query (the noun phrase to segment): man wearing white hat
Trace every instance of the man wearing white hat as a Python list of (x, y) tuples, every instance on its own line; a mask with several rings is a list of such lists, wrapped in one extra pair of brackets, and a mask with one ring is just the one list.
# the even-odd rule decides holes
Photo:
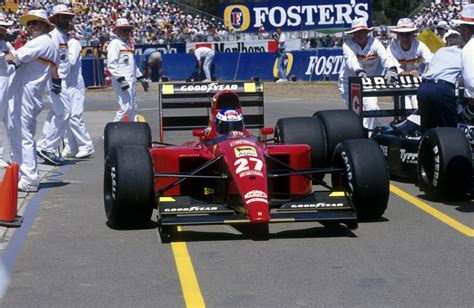
[(46, 10), (32, 10), (19, 18), (21, 24), (26, 27), (32, 39), (22, 47), (6, 55), (6, 59), (16, 65), (17, 69), (11, 81), (9, 93), (9, 103), (11, 124), (9, 128), (9, 138), (14, 161), (18, 162), (20, 169), (18, 188), (22, 191), (33, 192), (39, 189), (39, 175), (37, 167), (35, 135), (36, 131), (36, 118), (42, 109), (43, 105), (41, 96), (56, 65), (58, 54), (57, 48), (49, 33), (54, 27), (48, 20)]
[(45, 163), (53, 165), (62, 165), (63, 161), (59, 156), (58, 148), (59, 148), (70, 118), (71, 106), (69, 91), (66, 84), (66, 79), (70, 71), (70, 65), (68, 55), (67, 35), (71, 26), (71, 22), (75, 16), (64, 4), (58, 4), (53, 9), (53, 14), (49, 17), (49, 21), (56, 26), (50, 34), (58, 49), (57, 77), (55, 72), (51, 81), (51, 87), (47, 94), (51, 107), (43, 127), (42, 135), (38, 143), (38, 156), (42, 158)]
[[(361, 18), (353, 19), (351, 30), (344, 33), (348, 34), (352, 34), (352, 38), (343, 43), (344, 64), (344, 68), (341, 72), (338, 83), (340, 93), (345, 104), (347, 107), (349, 102), (348, 93), (348, 78), (352, 76), (364, 77), (376, 75), (379, 62), (387, 71), (385, 78), (388, 83), (394, 83), (398, 80), (397, 65), (396, 61), (389, 55), (383, 45), (376, 38), (369, 37), (369, 33), (375, 28), (368, 27), (365, 19)], [(378, 102), (376, 97), (368, 97), (363, 99), (363, 109), (367, 111), (374, 110), (379, 110)], [(364, 118), (363, 122), (364, 126), (370, 130), (376, 127), (379, 123), (378, 118)]]
[(447, 32), (449, 29), (448, 23), (444, 20), (440, 20), (436, 25), (435, 28), (435, 32), (437, 36), (445, 42), (446, 42), (445, 38), (447, 37)]
[(118, 98), (118, 103), (120, 107), (113, 121), (120, 121), (127, 115), (130, 121), (135, 121), (137, 113), (136, 90), (136, 81), (144, 78), (135, 61), (134, 56), (134, 46), (132, 38), (133, 31), (133, 27), (126, 18), (117, 18), (114, 30), (116, 38), (111, 41), (107, 49), (107, 55), (108, 61), (107, 65), (112, 77), (112, 86)]
[[(13, 24), (0, 17), (0, 54), (2, 62), (3, 69), (0, 75), (0, 122), (3, 122), (5, 124), (5, 128), (7, 128), (7, 111), (8, 101), (7, 94), (10, 76), (14, 71), (6, 62), (5, 58), (5, 54), (9, 54), (11, 50), (15, 50), (13, 47), (6, 39), (8, 28)], [(4, 152), (4, 147), (2, 142), (0, 139), (0, 167), (7, 167), (8, 165), (3, 158)]]
[[(403, 18), (398, 21), (396, 28), (391, 30), (392, 32), (396, 33), (397, 37), (387, 48), (387, 50), (390, 56), (397, 61), (397, 65), (400, 75), (411, 75), (418, 78), (421, 74), (424, 67), (428, 64), (432, 57), (432, 54), (428, 47), (423, 43), (417, 40), (414, 35), (418, 30), (411, 19), (407, 18)], [(409, 109), (418, 109), (418, 104), (416, 95), (405, 96), (405, 107)]]
[(460, 25), (460, 31), (463, 38), (467, 43), (463, 48), (461, 56), (462, 58), (462, 76), (464, 84), (464, 96), (466, 99), (467, 103), (463, 113), (464, 120), (470, 125), (474, 125), (474, 4), (468, 4), (462, 9), (460, 20), (454, 20), (455, 23)]

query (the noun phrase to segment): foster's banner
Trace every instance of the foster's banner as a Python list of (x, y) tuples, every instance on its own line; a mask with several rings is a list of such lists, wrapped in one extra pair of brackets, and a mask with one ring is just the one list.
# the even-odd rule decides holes
[(283, 31), (318, 30), (340, 28), (350, 28), (352, 20), (356, 18), (363, 18), (367, 20), (370, 26), (371, 16), (370, 17), (371, 8), (371, 0), (307, 0), (289, 1), (277, 0), (275, 1), (251, 2), (238, 4), (234, 3), (225, 3), (220, 5), (220, 14), (227, 26), (237, 32), (258, 32), (259, 27), (263, 25), (267, 31), (273, 31), (276, 27), (281, 27)]

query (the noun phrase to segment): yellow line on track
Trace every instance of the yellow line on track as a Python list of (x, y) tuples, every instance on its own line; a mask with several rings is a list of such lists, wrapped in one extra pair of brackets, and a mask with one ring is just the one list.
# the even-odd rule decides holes
[(474, 237), (474, 229), (470, 228), (467, 226), (461, 223), (449, 216), (430, 206), (426, 203), (411, 195), (399, 188), (391, 184), (390, 187), (390, 191), (405, 200), (439, 220), (444, 223), (461, 233), (469, 237)]
[[(183, 295), (185, 301), (186, 307), (206, 307), (197, 279), (187, 247), (185, 242), (171, 242), (171, 245), (174, 256), (177, 269), (182, 289)], [(182, 230), (178, 227), (178, 232)]]

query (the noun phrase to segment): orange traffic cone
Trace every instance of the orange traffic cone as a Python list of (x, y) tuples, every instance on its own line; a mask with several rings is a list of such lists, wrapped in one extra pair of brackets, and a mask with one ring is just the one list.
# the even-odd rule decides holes
[(20, 227), (23, 221), (23, 217), (17, 215), (18, 183), (18, 175), (19, 167), (17, 163), (13, 163), (5, 169), (3, 180), (0, 184), (0, 226), (11, 227)]
[(127, 114), (123, 116), (122, 121), (125, 122), (129, 122), (129, 117)]

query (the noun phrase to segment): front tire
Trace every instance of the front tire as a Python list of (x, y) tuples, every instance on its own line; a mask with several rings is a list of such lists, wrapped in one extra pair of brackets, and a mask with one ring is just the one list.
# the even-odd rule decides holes
[(421, 141), (418, 153), (418, 175), (420, 188), (430, 199), (459, 199), (465, 197), (471, 183), (472, 167), (471, 148), (468, 141), (460, 129), (445, 127), (431, 129), (426, 132)]
[(333, 160), (333, 166), (337, 168), (344, 168), (343, 174), (332, 174), (332, 181), (333, 187), (346, 190), (352, 198), (359, 220), (375, 220), (381, 217), (384, 213), (387, 207), (390, 192), (389, 189), (390, 182), (389, 177), (389, 169), (385, 158), (376, 142), (368, 139), (358, 139), (354, 140), (347, 140), (337, 145), (334, 151)]
[(106, 215), (109, 225), (115, 228), (144, 227), (150, 222), (153, 206), (154, 199), (153, 170), (151, 157), (147, 148), (140, 146), (115, 146), (110, 150), (106, 160), (104, 174), (104, 203)]
[(142, 146), (147, 148), (151, 148), (151, 130), (148, 123), (142, 122), (110, 122), (105, 126), (104, 133), (104, 159), (106, 158), (108, 153), (113, 147), (123, 145), (131, 145)]

